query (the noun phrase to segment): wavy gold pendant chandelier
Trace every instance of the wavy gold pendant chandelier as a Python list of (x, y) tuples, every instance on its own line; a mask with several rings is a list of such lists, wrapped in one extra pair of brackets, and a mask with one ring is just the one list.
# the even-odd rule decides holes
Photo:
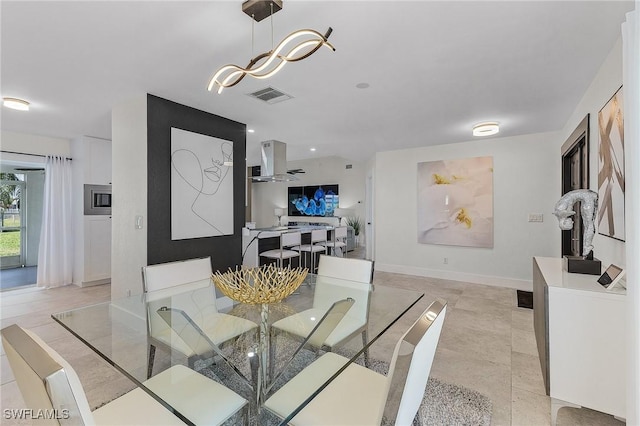
[[(208, 86), (208, 92), (217, 86), (218, 95), (226, 88), (234, 86), (244, 79), (246, 75), (259, 79), (266, 79), (276, 74), (286, 63), (300, 61), (310, 56), (323, 46), (335, 51), (335, 49), (327, 40), (332, 31), (330, 27), (324, 35), (312, 29), (301, 29), (290, 34), (274, 48), (251, 59), (246, 68), (231, 64), (221, 67), (210, 80)], [(243, 4), (243, 11), (251, 16), (254, 20), (259, 21), (269, 15), (273, 21), (273, 2), (255, 1), (248, 1)], [(282, 7), (282, 2), (275, 3), (278, 8), (276, 12)], [(270, 13), (265, 11), (265, 5), (270, 8)], [(256, 12), (260, 13), (260, 18), (256, 18)], [(272, 38), (273, 36), (273, 22), (272, 24)]]

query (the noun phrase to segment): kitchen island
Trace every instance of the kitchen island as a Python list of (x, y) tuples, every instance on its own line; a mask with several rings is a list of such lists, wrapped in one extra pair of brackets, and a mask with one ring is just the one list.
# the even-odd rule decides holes
[(273, 249), (278, 249), (280, 246), (280, 234), (287, 232), (301, 232), (302, 236), (302, 244), (309, 244), (311, 232), (315, 230), (322, 229), (327, 231), (327, 240), (332, 240), (332, 232), (335, 227), (328, 225), (297, 225), (295, 226), (278, 226), (266, 228), (243, 229), (242, 253), (243, 253), (242, 265), (246, 267), (254, 267), (262, 264), (258, 253)]

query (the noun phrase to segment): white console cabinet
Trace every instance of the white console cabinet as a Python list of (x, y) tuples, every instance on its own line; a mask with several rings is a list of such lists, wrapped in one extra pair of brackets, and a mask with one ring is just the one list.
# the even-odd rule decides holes
[(558, 408), (565, 406), (585, 407), (625, 419), (626, 393), (625, 373), (626, 359), (625, 331), (626, 297), (624, 289), (606, 290), (596, 281), (600, 276), (564, 272), (561, 258), (533, 257), (534, 325), (539, 355), (547, 393), (551, 398), (551, 408), (552, 424), (555, 425)]
[(110, 282), (111, 274), (111, 248), (112, 220), (111, 215), (84, 215), (84, 184), (108, 185), (112, 183), (111, 175), (112, 162), (111, 141), (85, 136), (73, 140), (71, 146), (73, 174), (73, 209), (75, 238), (74, 242), (75, 246), (73, 284), (80, 286), (86, 286), (102, 284)]

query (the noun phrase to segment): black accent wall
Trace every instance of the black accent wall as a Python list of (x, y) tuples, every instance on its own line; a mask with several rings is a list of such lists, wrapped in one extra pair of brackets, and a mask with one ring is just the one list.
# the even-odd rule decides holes
[[(246, 161), (246, 125), (149, 94), (147, 98), (148, 198), (148, 213), (147, 264), (154, 264), (200, 257), (211, 256), (213, 270), (222, 270), (239, 265), (241, 261), (242, 227), (245, 219)], [(234, 197), (233, 204), (234, 226), (234, 235), (210, 237), (171, 241), (171, 177), (171, 127), (228, 140), (233, 142), (233, 175)]]

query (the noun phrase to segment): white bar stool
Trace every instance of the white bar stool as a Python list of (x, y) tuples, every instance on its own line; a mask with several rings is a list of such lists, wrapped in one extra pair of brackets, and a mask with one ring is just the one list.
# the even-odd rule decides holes
[[(316, 253), (324, 252), (326, 255), (328, 247), (326, 246), (327, 240), (327, 229), (320, 229), (318, 230), (313, 230), (311, 233), (311, 239), (310, 244), (306, 244), (295, 247), (294, 246), (294, 250), (301, 252), (309, 253), (311, 260), (311, 268), (310, 272), (315, 274), (316, 270)], [(306, 256), (305, 258), (305, 267), (306, 265)]]
[(337, 257), (337, 249), (340, 249), (341, 253), (341, 257), (346, 257), (346, 249), (347, 245), (346, 241), (347, 237), (347, 226), (334, 227), (333, 240), (325, 243), (327, 248), (332, 249), (332, 255)]
[(266, 251), (259, 254), (260, 257), (264, 257), (268, 259), (275, 259), (277, 263), (278, 267), (282, 268), (284, 259), (289, 260), (289, 265), (291, 265), (291, 259), (298, 257), (298, 265), (300, 266), (301, 253), (298, 251), (292, 250), (293, 247), (297, 247), (301, 245), (301, 232), (283, 232), (280, 236), (280, 248)]

